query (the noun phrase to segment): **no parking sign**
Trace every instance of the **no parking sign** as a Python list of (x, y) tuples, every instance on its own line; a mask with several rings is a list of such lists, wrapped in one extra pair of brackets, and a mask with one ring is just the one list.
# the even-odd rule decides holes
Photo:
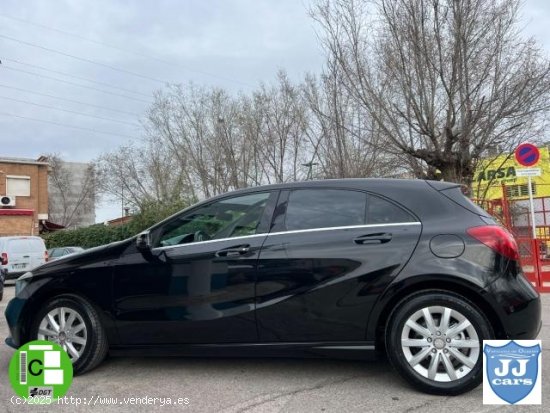
[(515, 157), (517, 162), (521, 165), (527, 167), (533, 166), (539, 161), (540, 157), (540, 153), (538, 149), (535, 145), (528, 143), (524, 143), (519, 145), (515, 151)]
[[(523, 143), (518, 146), (515, 151), (515, 159), (521, 166), (529, 167), (536, 165), (540, 158), (540, 153), (538, 149), (535, 145), (528, 143)], [(533, 198), (531, 177), (540, 175), (540, 169), (534, 168), (526, 168), (517, 170), (517, 176), (526, 176), (528, 179), (528, 186), (530, 209), (532, 233), (533, 240), (537, 238), (535, 215)]]

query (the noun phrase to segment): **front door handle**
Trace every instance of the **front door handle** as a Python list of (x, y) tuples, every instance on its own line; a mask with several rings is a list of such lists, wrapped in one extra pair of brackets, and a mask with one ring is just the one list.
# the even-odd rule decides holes
[(216, 257), (235, 257), (243, 255), (249, 252), (250, 248), (250, 245), (239, 245), (217, 251), (215, 254)]
[(373, 233), (371, 234), (366, 234), (358, 237), (354, 239), (354, 243), (362, 245), (373, 244), (382, 244), (391, 241), (392, 237), (392, 233)]

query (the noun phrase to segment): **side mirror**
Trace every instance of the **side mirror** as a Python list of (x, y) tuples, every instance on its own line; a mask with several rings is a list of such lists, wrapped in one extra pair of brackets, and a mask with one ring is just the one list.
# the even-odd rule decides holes
[(151, 248), (150, 234), (149, 231), (144, 231), (137, 236), (136, 241), (136, 248), (140, 251), (149, 251)]

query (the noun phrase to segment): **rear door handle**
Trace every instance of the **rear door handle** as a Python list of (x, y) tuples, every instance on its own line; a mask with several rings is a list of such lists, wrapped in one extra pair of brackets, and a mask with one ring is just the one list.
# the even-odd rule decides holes
[(366, 234), (358, 237), (354, 239), (354, 243), (362, 245), (373, 244), (382, 244), (391, 241), (392, 237), (392, 233), (373, 233), (371, 234)]
[(215, 253), (216, 258), (217, 257), (235, 257), (243, 255), (249, 252), (250, 248), (250, 245), (238, 245), (240, 246), (235, 246), (220, 250)]

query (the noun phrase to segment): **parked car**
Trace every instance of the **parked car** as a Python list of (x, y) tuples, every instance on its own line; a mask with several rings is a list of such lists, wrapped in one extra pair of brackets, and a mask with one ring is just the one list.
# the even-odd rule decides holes
[(36, 267), (45, 263), (48, 259), (46, 247), (43, 239), (35, 236), (12, 236), (8, 237), (0, 237), (0, 268), (5, 270), (6, 279), (13, 279)]
[(0, 268), (0, 301), (2, 301), (3, 297), (4, 284), (5, 276), (5, 270)]
[(84, 248), (80, 247), (73, 247), (67, 246), (69, 247), (61, 247), (49, 249), (48, 252), (49, 261), (52, 261), (60, 258), (65, 256), (77, 253), (84, 251)]
[(31, 339), (45, 339), (60, 342), (72, 360), (76, 375), (96, 367), (108, 353), (123, 355), (139, 353), (173, 355), (232, 356), (239, 355), (368, 358), (384, 351), (397, 371), (419, 390), (436, 394), (458, 394), (476, 387), (482, 380), (482, 339), (533, 339), (541, 328), (541, 302), (538, 294), (524, 276), (518, 262), (518, 248), (512, 236), (463, 195), (458, 184), (417, 180), (352, 179), (302, 182), (245, 189), (212, 198), (182, 211), (131, 239), (92, 249), (62, 260), (50, 262), (17, 279), (16, 296), (7, 305), (6, 316), (11, 334), (6, 343), (16, 348)]

